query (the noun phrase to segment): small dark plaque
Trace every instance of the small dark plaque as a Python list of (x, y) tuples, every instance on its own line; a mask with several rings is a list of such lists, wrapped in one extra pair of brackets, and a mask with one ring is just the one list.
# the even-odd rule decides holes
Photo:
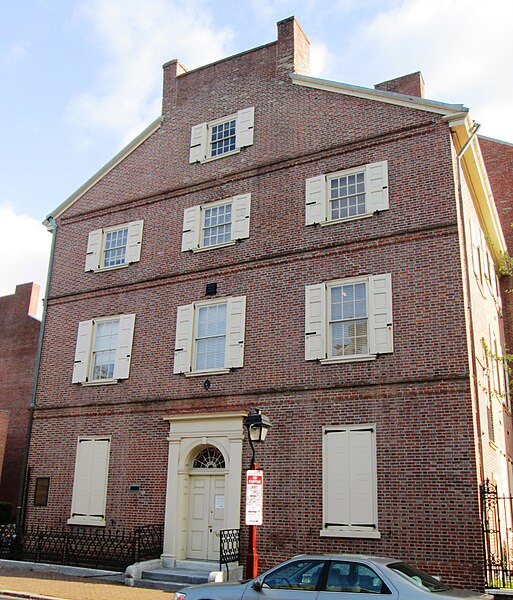
[(48, 500), (50, 477), (40, 477), (36, 478), (34, 498), (34, 506), (47, 506)]

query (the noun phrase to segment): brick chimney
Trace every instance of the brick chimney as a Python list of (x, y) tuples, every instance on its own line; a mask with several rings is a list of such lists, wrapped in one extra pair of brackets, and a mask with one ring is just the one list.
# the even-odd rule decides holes
[(374, 86), (377, 90), (392, 92), (415, 97), (424, 98), (424, 80), (420, 71), (380, 83), (379, 83)]
[(277, 51), (277, 74), (284, 76), (292, 72), (304, 75), (309, 75), (310, 71), (310, 43), (297, 20), (293, 16), (277, 23), (278, 34)]
[(163, 88), (162, 111), (162, 115), (169, 114), (171, 111), (172, 107), (176, 106), (177, 86), (177, 77), (182, 74), (187, 72), (187, 69), (177, 60), (175, 59), (163, 65)]

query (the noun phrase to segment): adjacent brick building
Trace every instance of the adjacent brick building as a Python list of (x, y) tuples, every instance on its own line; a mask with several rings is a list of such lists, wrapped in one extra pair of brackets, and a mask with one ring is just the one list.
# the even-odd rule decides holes
[(40, 328), (40, 322), (36, 317), (40, 287), (34, 283), (17, 285), (14, 294), (0, 297), (0, 466), (1, 470), (0, 489), (0, 501), (8, 502), (12, 508), (12, 519), (14, 519), (22, 477), (23, 463), (29, 415), (29, 407), (34, 379), (34, 373)]
[(511, 428), (506, 379), (498, 356), (504, 348), (500, 294), (493, 264), (507, 248), (473, 124), (466, 107), (425, 100), (420, 72), (367, 89), (308, 76), (309, 42), (294, 18), (278, 23), (278, 41), (188, 72), (176, 60), (164, 65), (163, 115), (52, 214), (57, 228), (30, 457), (33, 478), (50, 478), (47, 505), (32, 506), (33, 484), (29, 490), (28, 523), (56, 526), (126, 527), (165, 522), (164, 565), (185, 558), (217, 558), (215, 530), (243, 527), (244, 475), (250, 458), (243, 418), (257, 407), (271, 419), (272, 429), (256, 458), (265, 472), (265, 520), (259, 531), (262, 568), (299, 552), (361, 552), (404, 557), (456, 584), (482, 586), (483, 555), (478, 486), (489, 477), (507, 494), (511, 456), (507, 441)]

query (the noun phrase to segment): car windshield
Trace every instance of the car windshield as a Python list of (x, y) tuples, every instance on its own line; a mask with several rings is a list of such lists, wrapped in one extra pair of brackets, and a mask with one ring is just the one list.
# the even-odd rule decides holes
[(438, 592), (447, 591), (449, 588), (437, 579), (427, 574), (404, 562), (398, 562), (387, 565), (388, 567), (419, 587), (430, 592)]

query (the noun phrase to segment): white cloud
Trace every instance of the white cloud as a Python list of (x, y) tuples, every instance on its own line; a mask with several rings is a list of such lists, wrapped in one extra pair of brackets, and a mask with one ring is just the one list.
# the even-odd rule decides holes
[[(90, 89), (75, 97), (69, 107), (70, 122), (76, 123), (82, 136), (87, 130), (92, 137), (102, 133), (123, 135), (123, 141), (128, 142), (161, 113), (162, 64), (176, 57), (189, 69), (214, 61), (226, 55), (233, 36), (229, 28), (216, 29), (212, 23), (207, 4), (202, 0), (145, 0), (144, 4), (137, 0), (84, 0), (80, 5), (80, 16), (91, 23), (95, 40), (104, 55), (104, 62), (99, 69), (97, 78)], [(87, 144), (87, 138), (82, 140)]]
[(41, 223), (31, 217), (17, 214), (9, 204), (0, 204), (0, 221), (2, 225), (2, 234), (0, 238), (0, 256), (4, 257), (2, 264), (2, 276), (0, 280), (0, 296), (9, 295), (14, 293), (16, 285), (31, 282), (38, 283), (41, 287), (41, 296), (45, 288), (51, 240), (51, 236)]
[[(511, 57), (513, 53), (513, 3), (509, 0), (429, 0), (404, 0), (383, 5), (380, 13), (360, 22), (344, 55), (341, 65), (347, 73), (352, 63), (358, 65), (359, 84), (367, 85), (419, 70), (423, 72), (426, 83), (426, 95), (431, 98), (448, 102), (461, 103), (470, 107), (473, 118), (483, 123), (483, 132), (494, 129), (496, 137), (506, 136), (513, 141), (513, 126), (505, 130), (507, 99), (513, 95), (513, 78), (509, 77)], [(502, 104), (502, 116), (497, 115), (491, 108), (498, 103)]]
[(0, 53), (0, 66), (3, 67), (14, 68), (23, 60), (27, 53), (26, 49), (22, 44), (18, 43), (14, 43)]

